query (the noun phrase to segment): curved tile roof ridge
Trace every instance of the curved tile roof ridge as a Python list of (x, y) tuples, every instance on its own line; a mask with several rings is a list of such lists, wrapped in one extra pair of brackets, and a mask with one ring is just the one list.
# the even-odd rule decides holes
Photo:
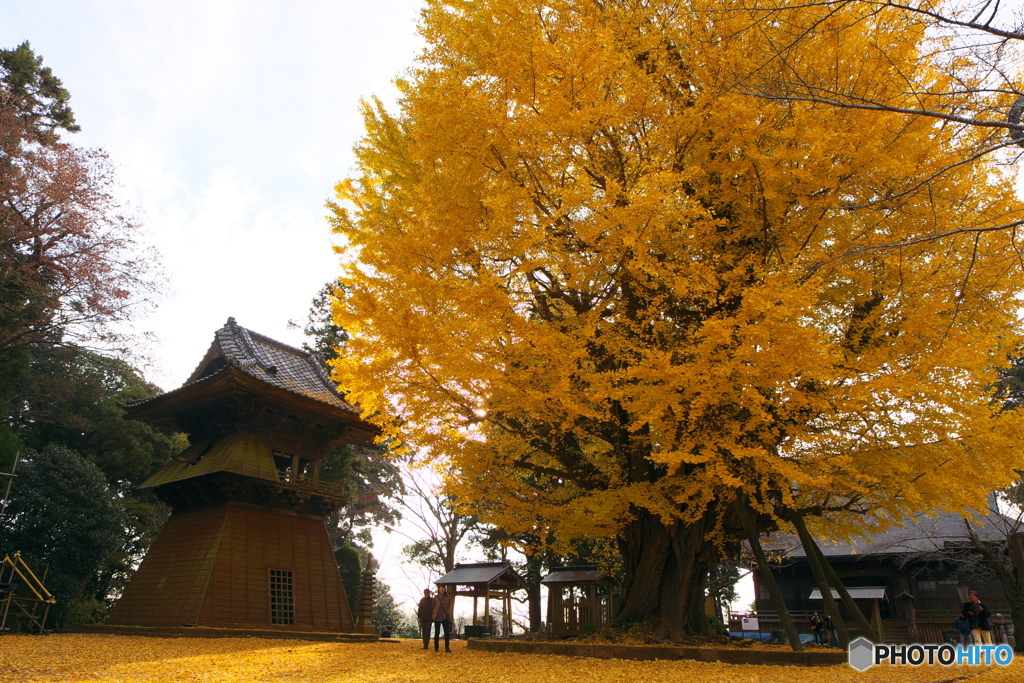
[[(361, 413), (357, 407), (348, 402), (331, 379), (319, 354), (292, 346), (253, 331), (238, 324), (234, 317), (229, 317), (224, 326), (215, 332), (214, 340), (196, 370), (184, 384), (174, 391), (205, 381), (220, 374), (229, 367), (233, 366), (260, 381), (279, 388), (357, 414)], [(225, 366), (198, 377), (205, 367), (218, 357), (222, 358)], [(274, 351), (286, 355), (278, 361), (273, 358)], [(143, 399), (126, 405), (142, 403), (153, 399)]]
[(189, 382), (184, 383), (181, 387), (154, 396), (126, 401), (121, 405), (127, 407), (140, 405), (152, 401), (154, 401), (168, 394), (178, 391), (183, 388), (212, 380), (223, 373), (236, 364), (234, 362), (228, 361), (224, 367)]
[(342, 395), (325, 369), (326, 361), (319, 353), (295, 347), (266, 336), (237, 324), (233, 317), (228, 319), (228, 324), (238, 329), (241, 333), (243, 341), (247, 348), (260, 366), (265, 369), (273, 366), (273, 364), (260, 357), (257, 347), (253, 342), (253, 337), (258, 338), (262, 344), (275, 347), (279, 350), (290, 353), (303, 359), (309, 367), (325, 385), (338, 395)]
[[(224, 332), (231, 335), (232, 349), (248, 356), (248, 358), (235, 358), (240, 361), (239, 367), (244, 370), (255, 365), (264, 373), (257, 378), (298, 393), (330, 403), (338, 403), (343, 407), (354, 412), (360, 411), (347, 402), (324, 368), (323, 359), (316, 353), (292, 346), (253, 331), (238, 324), (231, 316), (224, 327), (217, 333)], [(304, 377), (287, 376), (287, 368), (279, 368), (273, 360), (267, 357), (265, 352), (267, 348), (273, 349), (286, 354), (300, 362), (305, 369)], [(310, 396), (311, 388), (301, 386), (303, 382), (311, 384), (322, 390), (326, 390), (327, 396)], [(313, 387), (312, 394), (318, 393)]]

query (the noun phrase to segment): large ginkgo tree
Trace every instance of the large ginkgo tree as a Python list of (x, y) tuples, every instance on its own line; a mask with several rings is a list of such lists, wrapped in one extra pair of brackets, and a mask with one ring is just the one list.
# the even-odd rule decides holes
[(1020, 342), (1017, 326), (1021, 257), (1010, 222), (1024, 218), (1024, 209), (991, 155), (977, 154), (980, 129), (921, 117), (754, 96), (735, 87), (736, 74), (754, 73), (808, 21), (821, 29), (802, 57), (803, 78), (842, 82), (847, 90), (898, 102), (904, 78), (949, 80), (916, 46), (927, 39), (923, 25), (829, 3), (804, 6), (800, 22), (752, 22), (726, 0), (434, 1), (423, 12), (424, 53), (401, 79), (397, 110), (367, 102), (357, 172), (339, 184), (331, 221), (344, 246), (346, 295), (335, 303), (336, 322), (351, 334), (335, 376), (385, 433), (452, 467), (451, 495), (488, 523), (568, 544), (579, 538), (616, 538), (626, 574), (618, 618), (659, 621), (665, 636), (708, 632), (703, 607), (708, 572), (739, 532), (738, 512), (769, 531), (799, 513), (816, 534), (847, 534), (917, 511), (981, 506), (985, 492), (1010, 482), (1019, 467), (1020, 418), (990, 401), (994, 370)]

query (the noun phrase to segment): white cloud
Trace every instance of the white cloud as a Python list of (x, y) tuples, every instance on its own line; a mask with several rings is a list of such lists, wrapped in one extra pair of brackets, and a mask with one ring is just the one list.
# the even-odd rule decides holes
[(12, 47), (27, 39), (71, 92), (73, 109), (83, 130), (74, 141), (107, 149), (118, 169), (125, 195), (141, 213), (151, 241), (162, 253), (175, 295), (139, 324), (140, 330), (155, 331), (162, 342), (150, 352), (157, 361), (150, 378), (169, 390), (186, 378), (227, 316), (234, 315), (241, 324), (287, 342), (301, 343), (297, 333), (286, 328), (287, 319), (304, 319), (310, 298), (337, 270), (323, 205), (333, 185), (354, 166), (351, 149), (363, 132), (357, 110), (359, 98), (377, 95), (388, 101), (396, 95), (390, 80), (410, 64), (420, 45), (414, 27), (420, 2), (413, 0), (283, 2), (227, 0), (143, 3), (120, 0), (40, 0), (30, 3), (0, 0), (0, 46)]

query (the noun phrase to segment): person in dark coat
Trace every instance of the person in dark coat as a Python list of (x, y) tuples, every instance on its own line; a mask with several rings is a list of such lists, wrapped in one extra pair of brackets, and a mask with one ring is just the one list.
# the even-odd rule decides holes
[(823, 631), (823, 625), (822, 620), (818, 613), (815, 611), (810, 619), (810, 626), (815, 644), (824, 644)]
[(423, 649), (429, 649), (430, 633), (433, 615), (433, 605), (434, 601), (432, 597), (429, 589), (425, 589), (423, 596), (418, 604), (417, 615), (419, 621), (423, 643)]
[(990, 612), (974, 591), (968, 592), (968, 602), (964, 603), (962, 610), (961, 615), (968, 618), (971, 624), (974, 645), (993, 644), (991, 632), (991, 626), (989, 620)]
[(839, 644), (836, 627), (831, 616), (825, 612), (822, 625), (827, 634), (828, 640), (828, 645), (835, 648), (839, 647)]
[(973, 638), (970, 617), (962, 614), (954, 621), (954, 627), (959, 634), (961, 646), (968, 646), (973, 645)]
[(438, 589), (438, 596), (433, 600), (432, 620), (434, 624), (434, 641), (435, 651), (439, 651), (439, 638), (441, 630), (443, 629), (445, 642), (445, 652), (451, 652), (450, 647), (450, 633), (453, 616), (453, 608), (454, 594), (448, 594), (446, 587), (442, 585)]

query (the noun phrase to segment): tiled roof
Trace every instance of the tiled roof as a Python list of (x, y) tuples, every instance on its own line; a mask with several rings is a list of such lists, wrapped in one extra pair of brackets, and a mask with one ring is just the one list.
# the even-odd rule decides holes
[(548, 575), (541, 579), (541, 584), (601, 582), (618, 585), (618, 580), (612, 575), (598, 567), (589, 565), (585, 566), (554, 567)]
[(170, 482), (193, 478), (212, 473), (224, 471), (272, 481), (279, 481), (279, 475), (275, 465), (270, 441), (266, 436), (241, 432), (217, 441), (203, 440), (196, 442), (141, 484), (139, 488), (155, 487)]
[[(213, 343), (196, 369), (186, 381), (183, 388), (214, 376), (228, 366), (233, 366), (248, 375), (268, 384), (357, 415), (361, 411), (346, 400), (330, 379), (323, 359), (317, 355), (282, 343), (238, 325), (233, 317), (229, 317), (224, 327), (216, 331)], [(137, 405), (153, 399), (147, 399), (131, 405)]]
[(526, 588), (525, 580), (506, 562), (487, 562), (489, 563), (457, 564), (454, 569), (435, 581), (434, 583), (440, 585), (459, 585), (488, 584), (500, 580), (504, 583), (512, 583), (522, 588)]
[[(898, 526), (894, 526), (884, 531), (871, 534), (866, 538), (856, 537), (850, 541), (818, 542), (823, 554), (829, 557), (927, 553), (943, 549), (948, 544), (961, 544), (969, 542), (963, 516), (951, 513), (940, 513), (934, 516), (920, 513), (903, 519)], [(971, 523), (979, 540), (986, 542), (1006, 539), (1006, 529), (1013, 520), (993, 514), (980, 518), (980, 523)], [(805, 553), (796, 536), (778, 533), (771, 536), (765, 547), (775, 550), (787, 550), (791, 557), (806, 557)]]

